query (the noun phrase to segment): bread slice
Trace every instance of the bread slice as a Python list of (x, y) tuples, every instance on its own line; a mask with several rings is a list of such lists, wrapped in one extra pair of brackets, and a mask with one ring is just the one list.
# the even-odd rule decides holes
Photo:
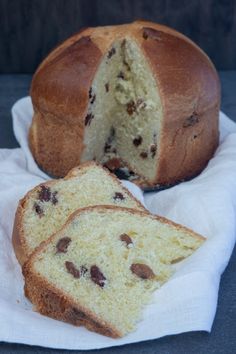
[(23, 264), (35, 248), (37, 246), (58, 230), (65, 222), (71, 213), (77, 209), (93, 205), (99, 205), (103, 204), (120, 206), (142, 210), (144, 209), (140, 202), (133, 197), (126, 188), (124, 188), (116, 177), (106, 170), (95, 163), (91, 162), (80, 166), (81, 167), (72, 169), (64, 179), (48, 181), (37, 186), (32, 190), (28, 192), (24, 198), (20, 200), (16, 213), (13, 231), (13, 244), (16, 256), (19, 262)]
[(203, 242), (204, 238), (190, 230), (165, 219), (145, 212), (113, 206), (95, 206), (78, 210), (70, 216), (63, 228), (39, 246), (22, 268), (25, 279), (25, 294), (36, 307), (41, 314), (79, 326), (82, 325), (93, 331), (116, 338), (123, 336), (134, 329), (140, 316), (141, 309), (150, 299), (152, 292), (169, 279), (174, 270), (174, 264), (193, 253)]

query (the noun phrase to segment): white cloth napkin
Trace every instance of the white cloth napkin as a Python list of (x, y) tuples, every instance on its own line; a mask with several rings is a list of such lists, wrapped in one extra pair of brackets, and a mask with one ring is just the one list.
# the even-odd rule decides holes
[(15, 258), (11, 243), (11, 237), (14, 215), (18, 201), (28, 190), (49, 177), (36, 166), (30, 153), (27, 142), (27, 135), (32, 116), (32, 107), (30, 98), (23, 98), (16, 103), (12, 110), (15, 135), (21, 147), (16, 149), (0, 149), (0, 270), (0, 341), (24, 343), (56, 348), (75, 349), (92, 349), (119, 345), (157, 338), (167, 335), (189, 331), (200, 330), (210, 331), (216, 310), (220, 277), (228, 262), (235, 242), (236, 226), (236, 125), (221, 112), (220, 121), (221, 143), (214, 157), (202, 173), (191, 181), (182, 183), (165, 191), (148, 193), (143, 196), (141, 191), (131, 183), (123, 182), (133, 194), (143, 201), (151, 212), (162, 215), (191, 228), (207, 237), (205, 244), (193, 255), (188, 259), (180, 263), (174, 276), (159, 290), (154, 293), (152, 303), (145, 308), (137, 330), (123, 338), (114, 340), (88, 331), (84, 328), (80, 328), (45, 317), (33, 311), (31, 305), (24, 296), (23, 289), (23, 279), (20, 267)]

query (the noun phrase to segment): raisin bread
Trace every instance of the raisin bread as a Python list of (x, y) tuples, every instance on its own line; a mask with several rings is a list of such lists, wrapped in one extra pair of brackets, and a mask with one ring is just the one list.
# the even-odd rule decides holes
[(183, 35), (170, 28), (150, 22), (138, 21), (125, 25), (84, 29), (60, 45), (44, 60), (33, 77), (31, 94), (34, 110), (34, 115), (29, 138), (32, 152), (38, 164), (51, 175), (62, 177), (73, 167), (85, 161), (96, 160), (112, 169), (123, 168), (134, 182), (145, 186), (173, 184), (180, 180), (190, 178), (202, 170), (212, 156), (218, 144), (218, 121), (220, 102), (220, 88), (219, 81), (215, 68), (205, 53), (195, 44)]
[(121, 337), (134, 329), (140, 316), (141, 309), (150, 299), (152, 292), (168, 280), (175, 269), (175, 263), (191, 255), (203, 242), (204, 238), (186, 228), (159, 217), (144, 212), (112, 206), (95, 206), (78, 210), (70, 216), (63, 228), (39, 246), (23, 267), (23, 272), (25, 279), (25, 294), (41, 314), (79, 326), (84, 325), (90, 330), (112, 337)]
[(45, 240), (60, 228), (65, 222), (70, 214), (74, 212), (76, 209), (92, 205), (102, 205), (100, 204), (114, 205), (142, 210), (144, 209), (140, 202), (131, 195), (128, 190), (123, 187), (118, 179), (103, 168), (99, 166), (96, 163), (92, 162), (83, 165), (79, 168), (73, 168), (70, 172), (64, 179), (51, 181), (39, 185), (27, 193), (25, 197), (20, 201), (16, 213), (13, 231), (13, 244), (16, 256), (19, 262), (23, 264), (34, 249), (38, 245)]

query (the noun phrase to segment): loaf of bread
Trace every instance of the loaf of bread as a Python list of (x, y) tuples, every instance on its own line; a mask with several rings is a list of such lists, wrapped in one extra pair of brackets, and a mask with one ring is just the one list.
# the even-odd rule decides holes
[(72, 214), (62, 229), (40, 245), (25, 264), (23, 268), (23, 272), (25, 279), (25, 294), (41, 314), (79, 326), (82, 325), (93, 331), (116, 338), (123, 336), (134, 329), (140, 317), (140, 313), (144, 305), (150, 300), (151, 294), (169, 279), (175, 268), (175, 263), (191, 255), (203, 242), (204, 238), (186, 228), (145, 212), (111, 206), (97, 206), (81, 209)]
[(142, 210), (144, 209), (140, 202), (133, 197), (126, 188), (123, 187), (118, 179), (96, 163), (92, 162), (79, 166), (81, 167), (72, 169), (64, 179), (51, 181), (36, 186), (33, 190), (29, 191), (26, 195), (19, 203), (16, 213), (13, 231), (13, 244), (16, 256), (19, 262), (23, 264), (36, 247), (59, 229), (76, 209), (88, 206), (105, 204), (110, 205), (114, 205)]
[(34, 110), (34, 116), (30, 131), (30, 144), (33, 155), (42, 169), (54, 176), (65, 176), (71, 168), (89, 160), (96, 160), (112, 169), (125, 168), (135, 183), (147, 186), (172, 184), (196, 175), (202, 170), (213, 155), (218, 143), (218, 121), (220, 102), (220, 88), (219, 81), (215, 68), (205, 53), (195, 44), (183, 35), (168, 27), (145, 21), (138, 21), (126, 25), (91, 28), (84, 29), (60, 45), (42, 62), (32, 80), (31, 93)]

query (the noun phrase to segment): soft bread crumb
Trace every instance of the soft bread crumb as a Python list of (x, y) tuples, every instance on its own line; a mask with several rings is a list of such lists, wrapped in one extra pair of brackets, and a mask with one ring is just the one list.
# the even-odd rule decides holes
[(146, 60), (135, 40), (130, 38), (113, 42), (110, 52), (111, 56), (105, 55), (96, 74), (90, 90), (90, 103), (88, 109), (88, 116), (93, 118), (88, 122), (85, 132), (85, 149), (82, 157), (82, 161), (95, 159), (106, 164), (110, 160), (116, 158), (120, 159), (134, 172), (151, 180), (156, 178), (158, 154), (159, 135), (162, 118), (162, 109), (161, 102), (156, 81)]
[[(92, 163), (73, 171), (71, 177), (43, 184), (50, 192), (43, 194), (41, 184), (28, 194), (23, 206), (24, 210), (22, 222), (24, 232), (22, 236), (27, 247), (27, 251), (28, 255), (43, 241), (59, 229), (65, 222), (71, 213), (73, 213), (76, 209), (88, 206), (105, 204), (106, 205), (114, 205), (144, 210), (142, 206), (135, 198), (131, 196), (125, 188), (121, 186), (117, 178), (111, 175), (104, 169)], [(123, 195), (123, 199), (118, 197)]]
[[(101, 325), (105, 322), (108, 327), (123, 335), (133, 330), (140, 317), (140, 312), (144, 305), (150, 301), (151, 294), (169, 279), (174, 270), (173, 261), (190, 256), (202, 243), (204, 239), (191, 231), (187, 229), (151, 215), (133, 210), (99, 206), (81, 210), (74, 213), (62, 230), (53, 237), (34, 254), (26, 266), (26, 289), (31, 289), (31, 299), (42, 313), (51, 316), (49, 301), (49, 312), (40, 307), (39, 301), (41, 289), (36, 290), (40, 293), (35, 295), (31, 287), (36, 276), (43, 279), (54, 288), (56, 293), (63, 293), (64, 297), (72, 301), (75, 307), (93, 315)], [(59, 241), (66, 236), (71, 240), (65, 252), (58, 252)], [(127, 234), (133, 243), (133, 248), (128, 248), (126, 243), (119, 236)], [(63, 318), (63, 313), (54, 313), (54, 317), (70, 322), (69, 318)], [(73, 268), (68, 270), (68, 261)], [(73, 269), (80, 273), (79, 278)], [(93, 275), (90, 271), (93, 266)]]

